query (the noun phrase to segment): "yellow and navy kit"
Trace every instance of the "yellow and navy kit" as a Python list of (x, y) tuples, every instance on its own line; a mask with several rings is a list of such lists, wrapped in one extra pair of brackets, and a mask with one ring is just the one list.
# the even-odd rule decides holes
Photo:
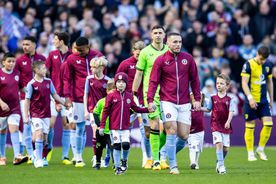
[(262, 65), (258, 64), (256, 60), (252, 59), (250, 60), (244, 64), (241, 76), (248, 77), (249, 79), (248, 86), (249, 84), (250, 91), (253, 97), (253, 98), (257, 104), (258, 105), (256, 110), (251, 108), (249, 104), (248, 100), (246, 97), (246, 102), (243, 109), (244, 113), (244, 117), (246, 121), (249, 121), (261, 118), (267, 116), (271, 116), (271, 113), (269, 105), (267, 98), (267, 82), (266, 84), (267, 79), (272, 77), (272, 63), (268, 62), (266, 62)]
[(247, 77), (249, 78), (249, 82), (248, 85), (250, 89), (250, 91), (256, 103), (268, 103), (267, 96), (267, 86), (266, 82), (268, 78), (272, 78), (272, 63), (271, 63), (267, 61), (262, 65), (257, 63), (258, 62), (254, 59), (250, 59), (249, 61), (244, 64), (243, 69), (241, 73), (241, 76)]

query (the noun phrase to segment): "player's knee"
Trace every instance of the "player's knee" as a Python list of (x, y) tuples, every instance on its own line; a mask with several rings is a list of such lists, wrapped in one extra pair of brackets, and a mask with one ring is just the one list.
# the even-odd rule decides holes
[(150, 127), (146, 126), (144, 126), (145, 133), (145, 137), (149, 139), (150, 135)]
[(182, 134), (178, 134), (178, 137), (181, 139), (186, 141), (188, 138), (189, 134), (183, 133)]
[(159, 121), (155, 120), (150, 120), (150, 128), (155, 130), (159, 130)]
[(82, 136), (84, 134), (85, 128), (85, 124), (81, 123), (80, 123), (76, 125), (76, 135), (78, 136)]
[(113, 144), (112, 148), (113, 146), (113, 149), (117, 150), (121, 150), (121, 144), (120, 143), (117, 143)]
[(148, 140), (150, 136), (150, 131), (146, 131), (148, 132), (145, 132), (145, 136)]
[(248, 129), (254, 129), (255, 127), (255, 123), (252, 123), (246, 122), (245, 127)]
[(271, 121), (264, 121), (263, 124), (263, 126), (272, 127), (273, 126), (273, 122)]
[(123, 142), (122, 145), (123, 150), (129, 150), (130, 147), (130, 143), (128, 142)]

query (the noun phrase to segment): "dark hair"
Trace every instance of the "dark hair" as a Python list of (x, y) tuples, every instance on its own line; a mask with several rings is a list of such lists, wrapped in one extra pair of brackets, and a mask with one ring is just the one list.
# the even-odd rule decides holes
[(216, 77), (218, 78), (222, 78), (221, 79), (225, 80), (227, 86), (228, 85), (229, 85), (231, 80), (230, 79), (228, 75), (224, 74), (220, 74)]
[[(1, 64), (3, 64), (3, 63), (7, 58), (14, 57), (15, 58), (14, 54), (13, 54), (9, 52), (8, 52), (3, 55), (3, 59), (1, 60)], [(0, 68), (1, 68), (1, 67), (0, 66)]]
[(32, 36), (28, 36), (23, 39), (26, 40), (27, 40), (32, 42), (36, 44), (37, 42), (36, 38)]
[(37, 69), (41, 66), (45, 64), (45, 62), (41, 60), (37, 60), (39, 61), (34, 61), (32, 64), (32, 69), (35, 73), (35, 69)]
[(76, 41), (76, 46), (82, 46), (89, 45), (89, 40), (87, 38), (83, 37), (79, 37)]
[(65, 45), (69, 46), (68, 45), (70, 40), (70, 35), (68, 33), (64, 32), (55, 32), (54, 35), (58, 37), (58, 39), (63, 41)]
[(152, 31), (156, 29), (162, 29), (165, 33), (165, 30), (163, 26), (159, 25), (156, 25), (152, 27), (151, 30)]
[(10, 57), (14, 57), (16, 56), (12, 53), (10, 52), (6, 52), (8, 53), (5, 53), (3, 57), (3, 61)]
[(265, 59), (269, 57), (270, 52), (269, 48), (265, 46), (261, 46), (258, 50), (259, 51), (257, 51), (259, 55), (263, 57)]

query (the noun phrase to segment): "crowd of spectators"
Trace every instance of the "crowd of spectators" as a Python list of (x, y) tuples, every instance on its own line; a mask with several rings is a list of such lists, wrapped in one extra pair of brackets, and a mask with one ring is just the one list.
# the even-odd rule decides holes
[[(78, 36), (86, 36), (90, 41), (92, 48), (102, 51), (109, 61), (108, 74), (112, 77), (121, 61), (131, 56), (131, 42), (137, 40), (143, 40), (146, 44), (150, 43), (150, 30), (152, 26), (158, 24), (163, 25), (167, 32), (175, 31), (180, 32), (183, 38), (183, 49), (193, 55), (198, 67), (202, 89), (207, 87), (220, 71), (229, 74), (233, 82), (232, 90), (237, 93), (241, 90), (240, 85), (241, 81), (240, 72), (245, 61), (254, 57), (258, 46), (265, 45), (271, 49), (270, 61), (276, 64), (276, 0), (81, 0), (16, 0), (12, 1), (2, 0), (0, 4), (1, 35), (0, 40), (0, 54), (9, 51), (20, 54), (20, 42), (24, 34), (34, 36), (38, 39), (37, 52), (41, 53), (47, 57), (49, 52), (54, 49), (53, 42), (53, 36), (55, 31), (65, 31), (71, 34), (71, 43), (75, 41)], [(23, 22), (19, 32), (14, 27)], [(12, 18), (19, 20), (17, 24), (13, 22)], [(274, 80), (276, 76), (276, 72), (274, 68)], [(10, 20), (3, 19), (6, 15)]]

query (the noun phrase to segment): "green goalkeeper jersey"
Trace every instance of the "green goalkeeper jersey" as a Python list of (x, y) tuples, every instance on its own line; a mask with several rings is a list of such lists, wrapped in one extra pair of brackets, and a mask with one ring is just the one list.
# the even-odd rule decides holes
[[(153, 65), (156, 58), (164, 53), (168, 50), (168, 46), (164, 44), (162, 49), (160, 50), (158, 50), (151, 45), (153, 44), (151, 44), (149, 45), (143, 49), (141, 51), (139, 55), (138, 61), (136, 65), (136, 69), (142, 71), (143, 71), (143, 94), (145, 106), (147, 103), (146, 101), (148, 89), (149, 85), (149, 81), (152, 68)], [(156, 92), (156, 97), (159, 97), (159, 91), (160, 89), (159, 86)]]
[[(105, 104), (105, 102), (106, 98), (103, 98), (99, 100), (96, 105), (93, 112), (98, 115), (100, 120), (102, 119), (102, 115)], [(109, 125), (109, 118), (107, 118), (104, 130), (104, 134), (110, 134)]]

